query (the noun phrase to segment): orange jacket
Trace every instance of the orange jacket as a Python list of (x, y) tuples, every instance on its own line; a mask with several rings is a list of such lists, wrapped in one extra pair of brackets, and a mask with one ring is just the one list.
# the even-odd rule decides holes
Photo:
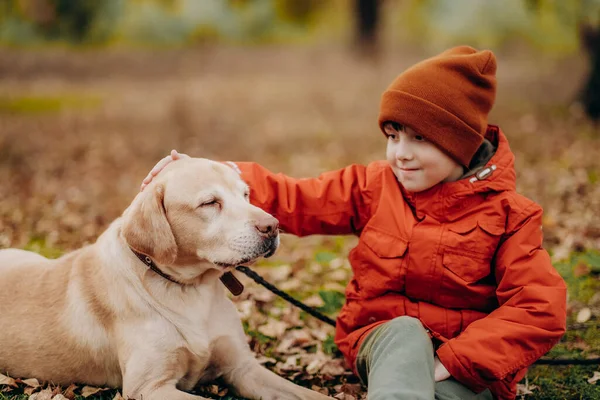
[(359, 244), (348, 255), (355, 275), (346, 288), (346, 302), (337, 319), (336, 343), (352, 368), (362, 339), (375, 326), (398, 316), (407, 315), (419, 318), (437, 344), (437, 355), (453, 377), (477, 393), (489, 387), (497, 399), (515, 399), (516, 384), (525, 374), (526, 368), (557, 343), (566, 329), (566, 287), (542, 246), (542, 209), (534, 202), (515, 192), (514, 156), (503, 133), (496, 127), (490, 125), (485, 136), (497, 146), (497, 151), (487, 165), (496, 169), (487, 177), (462, 179), (455, 182), (440, 184), (424, 192), (408, 193), (400, 185), (386, 162), (374, 162), (367, 166), (355, 165), (311, 179), (296, 179), (272, 173), (255, 163), (238, 163), (243, 179), (251, 185), (253, 203), (277, 217), (284, 231), (300, 236), (314, 234), (360, 234)]

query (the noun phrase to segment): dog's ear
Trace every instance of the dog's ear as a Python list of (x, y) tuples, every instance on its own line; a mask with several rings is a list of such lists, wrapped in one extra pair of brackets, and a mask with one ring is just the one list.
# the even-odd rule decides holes
[(177, 255), (177, 245), (169, 223), (164, 205), (164, 186), (160, 185), (154, 185), (139, 193), (131, 205), (124, 213), (121, 234), (129, 246), (135, 250), (152, 258), (159, 264), (170, 265), (174, 263)]

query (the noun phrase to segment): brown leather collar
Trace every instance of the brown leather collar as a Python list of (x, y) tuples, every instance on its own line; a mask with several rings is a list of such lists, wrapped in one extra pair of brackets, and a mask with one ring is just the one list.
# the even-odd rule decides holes
[(153, 271), (167, 280), (181, 285), (186, 285), (182, 283), (173, 278), (169, 275), (160, 270), (149, 256), (143, 254), (138, 252), (131, 248), (132, 252), (145, 264)]
[[(138, 252), (131, 248), (130, 249), (136, 256), (141, 261), (153, 271), (162, 277), (171, 282), (184, 286), (185, 284), (178, 281), (158, 268), (152, 259), (148, 256)], [(225, 272), (220, 278), (221, 281), (228, 290), (235, 296), (240, 295), (243, 291), (244, 287), (242, 283), (230, 272)]]

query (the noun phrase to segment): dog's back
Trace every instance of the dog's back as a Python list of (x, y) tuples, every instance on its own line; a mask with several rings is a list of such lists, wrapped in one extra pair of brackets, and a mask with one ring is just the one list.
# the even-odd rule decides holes
[(49, 261), (45, 257), (33, 252), (17, 249), (7, 249), (3, 250), (0, 250), (0, 274), (2, 274), (6, 268), (16, 268), (23, 264), (27, 264), (36, 262), (40, 262)]
[[(69, 310), (69, 314), (75, 314), (69, 304), (73, 299), (73, 289), (82, 286), (74, 284), (72, 270), (77, 265), (76, 260), (84, 255), (81, 250), (67, 255), (57, 260), (50, 260), (35, 253), (16, 249), (0, 250), (0, 344), (0, 372), (16, 377), (35, 377), (39, 379), (68, 384), (77, 380), (77, 376), (84, 372), (85, 376), (97, 376), (100, 384), (106, 384), (112, 374), (105, 370), (105, 366), (95, 365), (88, 344), (77, 345), (77, 341), (73, 339), (73, 332), (69, 332), (63, 319), (71, 317), (64, 310)], [(78, 325), (87, 330), (91, 321), (81, 319)], [(82, 302), (80, 315), (87, 315), (86, 304)], [(106, 331), (100, 330), (98, 334), (106, 337)], [(90, 368), (98, 370), (92, 374), (88, 373)], [(61, 360), (61, 366), (57, 369), (57, 360)], [(120, 379), (112, 383), (118, 386)], [(86, 299), (83, 297), (75, 301), (79, 302)]]

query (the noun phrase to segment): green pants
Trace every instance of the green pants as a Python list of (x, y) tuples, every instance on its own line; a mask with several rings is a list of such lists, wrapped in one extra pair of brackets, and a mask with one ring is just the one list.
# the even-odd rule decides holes
[(476, 394), (452, 378), (436, 383), (434, 379), (434, 351), (431, 339), (418, 319), (406, 316), (402, 316), (394, 319), (375, 328), (364, 340), (357, 356), (356, 365), (359, 376), (363, 383), (368, 386), (368, 400), (393, 400), (397, 399), (426, 400), (488, 400), (493, 398), (489, 390)]

